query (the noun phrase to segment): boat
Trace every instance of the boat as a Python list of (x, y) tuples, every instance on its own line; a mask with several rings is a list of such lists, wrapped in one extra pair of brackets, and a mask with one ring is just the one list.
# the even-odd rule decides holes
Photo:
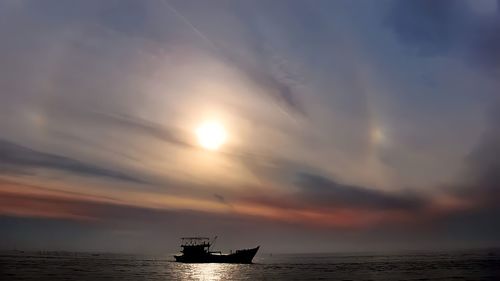
[(181, 255), (174, 255), (176, 261), (184, 263), (228, 263), (251, 264), (253, 259), (260, 247), (258, 246), (254, 248), (232, 251), (228, 254), (224, 254), (219, 251), (211, 251), (211, 247), (215, 244), (216, 236), (211, 242), (209, 237), (183, 237), (181, 245)]

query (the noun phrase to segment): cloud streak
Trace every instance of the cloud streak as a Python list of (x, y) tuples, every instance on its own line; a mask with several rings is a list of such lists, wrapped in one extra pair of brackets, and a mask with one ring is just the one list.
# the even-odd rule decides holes
[(26, 171), (32, 169), (51, 169), (68, 172), (78, 175), (84, 176), (99, 177), (142, 184), (146, 183), (146, 181), (132, 176), (125, 173), (109, 169), (94, 165), (87, 164), (71, 158), (37, 151), (8, 141), (0, 139), (0, 165), (7, 169)]
[(343, 184), (340, 184), (333, 180), (322, 176), (309, 173), (299, 173), (297, 183), (301, 188), (299, 198), (303, 198), (312, 205), (316, 205), (330, 207), (347, 207), (365, 209), (392, 210), (396, 210), (417, 211), (425, 207), (425, 200), (416, 196), (408, 194), (402, 195), (390, 194), (379, 190)]

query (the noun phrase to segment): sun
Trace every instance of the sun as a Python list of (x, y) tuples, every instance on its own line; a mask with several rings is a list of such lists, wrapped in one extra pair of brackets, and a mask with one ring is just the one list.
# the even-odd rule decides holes
[(196, 135), (198, 139), (199, 144), (204, 148), (210, 150), (215, 150), (219, 149), (221, 145), (225, 143), (227, 136), (225, 128), (218, 122), (214, 121), (204, 121), (196, 130)]

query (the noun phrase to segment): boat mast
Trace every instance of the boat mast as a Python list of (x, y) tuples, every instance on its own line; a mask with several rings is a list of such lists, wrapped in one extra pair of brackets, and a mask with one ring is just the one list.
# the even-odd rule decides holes
[(214, 245), (217, 239), (217, 236), (215, 236), (211, 242), (209, 244), (209, 248), (208, 249), (210, 253), (210, 247)]

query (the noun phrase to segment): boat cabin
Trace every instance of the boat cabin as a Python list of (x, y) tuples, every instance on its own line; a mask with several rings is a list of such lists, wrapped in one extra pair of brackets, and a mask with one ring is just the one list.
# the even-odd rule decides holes
[(182, 242), (181, 247), (182, 247), (182, 251), (181, 252), (185, 255), (198, 255), (202, 254), (209, 253), (210, 248), (211, 244), (210, 242), (210, 238), (206, 237), (185, 237), (181, 238)]

